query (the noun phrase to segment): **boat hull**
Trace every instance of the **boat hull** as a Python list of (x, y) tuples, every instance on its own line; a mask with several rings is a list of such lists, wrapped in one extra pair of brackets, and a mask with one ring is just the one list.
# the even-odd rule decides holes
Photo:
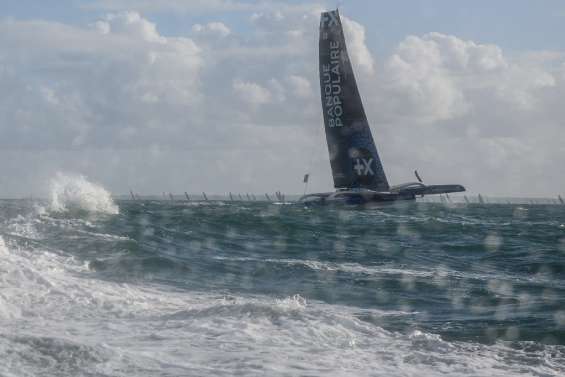
[(422, 197), (426, 195), (433, 195), (458, 192), (464, 192), (465, 188), (460, 185), (425, 185), (421, 183), (408, 183), (400, 185), (394, 187), (393, 190), (384, 192), (365, 189), (341, 189), (335, 192), (309, 194), (300, 198), (299, 202), (306, 205), (362, 205), (395, 203), (401, 201), (413, 201), (418, 197)]
[(351, 206), (381, 204), (391, 204), (400, 201), (411, 201), (415, 200), (415, 195), (411, 194), (405, 194), (386, 192), (380, 192), (364, 191), (360, 192), (352, 191), (340, 191), (332, 193), (322, 193), (306, 195), (300, 198), (299, 202), (308, 206), (340, 206), (344, 205)]

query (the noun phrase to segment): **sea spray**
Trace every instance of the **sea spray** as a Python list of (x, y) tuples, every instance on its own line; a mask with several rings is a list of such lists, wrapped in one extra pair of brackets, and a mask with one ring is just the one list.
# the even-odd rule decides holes
[(1, 235), (0, 238), (0, 255), (6, 253), (7, 253), (7, 248), (4, 240)]
[(50, 182), (50, 204), (49, 208), (51, 211), (62, 212), (74, 210), (81, 210), (91, 212), (97, 212), (109, 214), (119, 214), (119, 209), (112, 199), (110, 194), (106, 189), (99, 185), (89, 181), (82, 175), (70, 175), (61, 173), (57, 173), (55, 177)]

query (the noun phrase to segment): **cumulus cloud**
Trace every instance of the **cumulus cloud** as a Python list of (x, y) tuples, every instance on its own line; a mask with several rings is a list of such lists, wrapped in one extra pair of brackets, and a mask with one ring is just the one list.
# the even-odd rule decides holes
[(192, 30), (194, 33), (205, 36), (219, 37), (222, 38), (226, 37), (231, 34), (231, 30), (222, 22), (211, 22), (204, 25), (198, 24), (193, 25)]
[(95, 28), (103, 34), (122, 34), (134, 39), (137, 38), (150, 42), (166, 43), (166, 39), (160, 36), (158, 32), (155, 24), (141, 17), (139, 13), (130, 11), (117, 14), (110, 14), (106, 16), (104, 20), (100, 20), (94, 23)]
[(267, 89), (256, 83), (252, 82), (246, 82), (239, 79), (234, 80), (232, 85), (234, 93), (237, 97), (239, 99), (245, 102), (247, 102), (253, 105), (258, 105), (265, 104), (270, 102), (272, 97), (271, 92)]
[[(436, 180), (463, 180), (472, 191), (488, 191), (503, 195), (508, 194), (548, 193), (555, 178), (549, 173), (558, 169), (557, 163), (563, 156), (562, 144), (565, 140), (565, 133), (558, 131), (560, 122), (558, 113), (563, 113), (550, 98), (563, 91), (565, 83), (559, 76), (561, 69), (554, 61), (562, 61), (562, 56), (542, 54), (545, 58), (530, 53), (525, 57), (508, 57), (499, 46), (481, 44), (438, 33), (431, 33), (421, 36), (410, 36), (400, 43), (393, 54), (384, 62), (382, 78), (375, 81), (370, 101), (378, 105), (379, 112), (369, 109), (370, 116), (387, 125), (384, 129), (394, 145), (390, 147), (392, 159), (407, 159), (399, 152), (410, 150), (412, 163), (434, 173)], [(389, 144), (383, 148), (388, 151)]]
[[(8, 52), (2, 63), (6, 68), (0, 76), (0, 80), (11, 89), (10, 104), (3, 102), (2, 142), (13, 147), (66, 148), (82, 146), (115, 145), (146, 142), (174, 130), (174, 123), (163, 121), (171, 107), (181, 105), (189, 109), (200, 101), (199, 74), (203, 63), (198, 46), (189, 38), (165, 38), (157, 33), (155, 25), (135, 13), (125, 13), (107, 16), (91, 29), (82, 29), (54, 23), (36, 22), (2, 22), (0, 26), (4, 51)], [(132, 129), (127, 138), (120, 139), (123, 129)]]
[(354, 69), (360, 70), (363, 75), (373, 75), (374, 71), (374, 62), (371, 54), (365, 43), (365, 30), (364, 26), (346, 17), (342, 17), (343, 28), (346, 39), (347, 47)]
[[(409, 114), (417, 113), (421, 119), (432, 122), (453, 117), (466, 111), (469, 107), (458, 84), (458, 74), (467, 71), (468, 54), (463, 43), (448, 43), (440, 44), (445, 36), (438, 34), (431, 34), (423, 37), (410, 36), (400, 43), (395, 52), (388, 60), (386, 68), (390, 81), (390, 88), (397, 93), (393, 98), (401, 99), (397, 106), (404, 108), (408, 105), (412, 110)], [(399, 107), (396, 112), (401, 113)]]
[[(308, 171), (312, 174), (311, 187), (315, 190), (330, 190), (332, 184), (322, 124), (317, 65), (318, 11), (285, 8), (237, 9), (248, 14), (248, 26), (243, 33), (219, 21), (194, 25), (189, 37), (165, 36), (151, 17), (122, 9), (83, 27), (43, 21), (0, 21), (0, 86), (6, 95), (0, 96), (0, 158), (7, 162), (0, 167), (3, 176), (12, 177), (3, 188), (5, 196), (36, 185), (36, 180), (52, 172), (66, 169), (83, 173), (107, 184), (112, 191), (126, 192), (130, 186), (140, 192), (225, 191), (299, 191), (301, 175)], [(374, 56), (366, 45), (366, 31), (362, 25), (344, 16), (347, 43), (366, 109), (390, 182), (395, 183), (412, 180), (411, 172), (417, 167), (428, 183), (463, 183), (472, 191), (499, 194), (553, 194), (554, 187), (565, 184), (565, 178), (556, 174), (565, 155), (565, 133), (561, 130), (565, 112), (561, 102), (565, 95), (565, 57), (559, 52), (546, 51), (508, 54), (501, 47), (438, 33), (409, 36), (400, 41), (390, 56)]]
[(288, 78), (288, 82), (290, 86), (290, 89), (295, 97), (307, 99), (313, 95), (313, 90), (309, 80), (304, 77), (295, 75), (290, 75)]

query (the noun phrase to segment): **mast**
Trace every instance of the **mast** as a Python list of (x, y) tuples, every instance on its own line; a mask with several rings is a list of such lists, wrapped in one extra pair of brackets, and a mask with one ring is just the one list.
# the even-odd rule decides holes
[(389, 191), (389, 185), (371, 133), (348, 55), (339, 12), (335, 10), (321, 13), (319, 48), (319, 70), (322, 104), (326, 136), (335, 188), (364, 188), (380, 191)]

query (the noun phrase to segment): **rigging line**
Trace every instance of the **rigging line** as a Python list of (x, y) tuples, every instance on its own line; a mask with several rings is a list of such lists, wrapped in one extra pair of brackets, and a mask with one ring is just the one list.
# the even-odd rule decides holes
[[(314, 158), (317, 151), (317, 147), (312, 147), (314, 148), (310, 148), (309, 154), (310, 154), (306, 168), (306, 170), (305, 174), (308, 174), (308, 180), (305, 182), (304, 195), (306, 195), (309, 181), (312, 175), (311, 170), (313, 163)], [(322, 123), (322, 127), (318, 126), (316, 126), (314, 139), (312, 140), (320, 140), (322, 130), (325, 126), (323, 122)], [(319, 144), (314, 144), (317, 145), (321, 145)]]

